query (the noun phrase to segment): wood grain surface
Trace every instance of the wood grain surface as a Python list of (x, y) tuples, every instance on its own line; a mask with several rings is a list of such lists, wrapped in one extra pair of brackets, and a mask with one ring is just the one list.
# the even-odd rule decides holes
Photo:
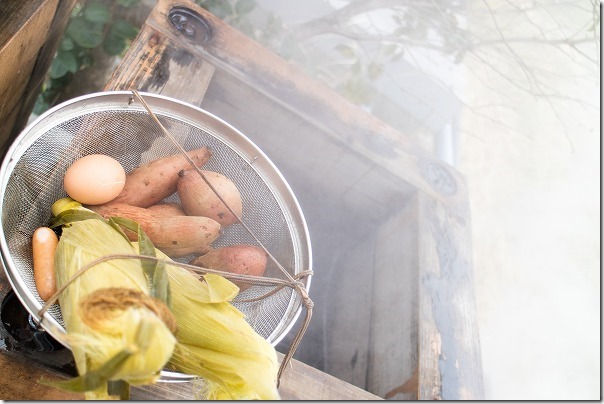
[[(23, 129), (26, 125), (32, 112), (41, 88), (56, 52), (60, 44), (67, 26), (71, 12), (77, 1), (78, 0), (59, 0), (53, 15), (51, 12), (52, 22), (44, 38), (44, 42), (37, 55), (26, 87), (21, 96), (21, 105), (16, 114), (15, 124), (12, 128), (8, 140), (9, 142), (17, 136)], [(33, 32), (34, 38), (40, 36), (41, 32)]]
[(0, 1), (0, 120), (2, 124), (0, 128), (0, 143), (3, 152), (9, 139), (23, 103), (26, 92), (37, 57), (46, 40), (52, 23), (58, 0), (25, 0), (21, 2), (9, 1)]
[[(65, 379), (64, 375), (56, 373), (25, 359), (21, 356), (2, 352), (0, 356), (0, 368), (5, 376), (0, 379), (0, 398), (11, 401), (24, 400), (83, 400), (83, 394), (67, 392), (40, 384), (40, 380), (50, 380)], [(279, 391), (282, 400), (380, 400), (379, 397), (310, 367), (298, 361), (293, 360), (290, 367), (286, 370), (280, 384)], [(131, 400), (195, 400), (200, 398), (198, 392), (201, 385), (195, 381), (183, 383), (158, 383), (151, 385), (131, 387)], [(280, 359), (284, 356), (280, 354)]]

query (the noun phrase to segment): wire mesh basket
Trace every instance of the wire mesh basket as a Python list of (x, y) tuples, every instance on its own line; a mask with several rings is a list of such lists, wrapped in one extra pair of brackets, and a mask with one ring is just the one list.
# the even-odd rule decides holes
[[(37, 292), (33, 278), (31, 238), (36, 227), (46, 226), (51, 218), (51, 206), (54, 201), (67, 196), (63, 186), (63, 178), (67, 168), (76, 160), (88, 154), (106, 154), (118, 160), (127, 172), (146, 162), (177, 153), (178, 149), (164, 134), (131, 91), (115, 91), (91, 94), (73, 99), (51, 109), (30, 124), (12, 144), (2, 163), (0, 177), (3, 198), (0, 207), (1, 228), (0, 241), (2, 263), (10, 283), (22, 303), (35, 320), (52, 336), (60, 342), (65, 331), (59, 305), (52, 305), (43, 317), (38, 314), (44, 304)], [(265, 276), (283, 279), (282, 267), (293, 276), (312, 269), (310, 241), (306, 224), (297, 200), (282, 175), (265, 154), (237, 129), (204, 110), (165, 96), (142, 93), (147, 104), (161, 123), (186, 151), (206, 146), (210, 148), (212, 156), (202, 169), (219, 172), (233, 181), (241, 194), (243, 205), (242, 221), (256, 233), (253, 238), (240, 222), (225, 227), (222, 234), (213, 244), (215, 248), (236, 244), (253, 244), (259, 240), (275, 259), (268, 261)], [(278, 292), (266, 295), (268, 286), (255, 285), (241, 292), (233, 304), (246, 315), (247, 320), (256, 331), (275, 346), (290, 331), (302, 309), (301, 297), (291, 288), (281, 288)], [(174, 373), (165, 371), (162, 375), (163, 380), (180, 379)], [(308, 291), (311, 276), (306, 276), (300, 279)], [(179, 202), (176, 193), (164, 202)], [(185, 263), (192, 258), (188, 256), (176, 260)]]

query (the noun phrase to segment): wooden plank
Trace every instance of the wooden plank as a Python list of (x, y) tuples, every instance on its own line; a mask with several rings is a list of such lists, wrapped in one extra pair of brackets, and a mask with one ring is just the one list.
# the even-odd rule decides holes
[[(0, 367), (9, 377), (0, 378), (0, 397), (4, 400), (80, 400), (84, 398), (83, 394), (67, 392), (38, 383), (43, 379), (50, 380), (65, 379), (64, 375), (52, 372), (46, 368), (13, 353), (1, 352), (0, 357)], [(296, 360), (292, 360), (283, 375), (279, 389), (282, 400), (379, 400), (380, 398), (374, 395), (315, 369)], [(202, 385), (197, 381), (182, 383), (157, 383), (153, 385), (137, 386), (131, 387), (131, 400), (195, 400), (200, 398), (199, 392)], [(279, 354), (279, 361), (284, 356)]]
[(420, 193), (419, 198), (419, 276), (419, 368), (418, 372), (419, 382), (418, 399), (443, 399), (447, 400), (466, 399), (479, 400), (484, 398), (484, 390), (474, 295), (469, 212), (461, 216), (444, 204)]
[(380, 400), (380, 397), (370, 393), (318, 370), (301, 362), (296, 360), (292, 360), (291, 365), (285, 372), (279, 387), (279, 391), (283, 400)]
[(9, 139), (24, 99), (24, 95), (39, 52), (43, 45), (50, 28), (57, 5), (57, 0), (36, 1), (31, 0), (22, 2), (0, 2), (0, 69), (0, 120), (4, 121), (0, 129), (0, 146), (2, 150)]
[(22, 28), (40, 8), (47, 1), (43, 0), (23, 0), (19, 2), (12, 1), (10, 2), (4, 1), (0, 3), (0, 28), (0, 49), (4, 48)]
[(112, 76), (105, 87), (105, 90), (129, 90), (133, 89), (160, 94), (178, 99), (199, 106), (202, 101), (213, 74), (215, 68), (210, 64), (196, 57), (188, 51), (178, 46), (174, 42), (147, 25), (143, 25), (138, 35), (125, 55), (122, 61), (114, 71)]
[[(324, 369), (327, 373), (367, 390), (367, 373), (371, 327), (372, 282), (374, 262), (373, 249), (374, 245), (369, 236), (360, 234), (355, 243), (342, 245), (341, 237), (334, 237), (333, 233), (314, 240), (320, 243), (327, 243), (331, 252), (331, 266), (322, 265), (320, 269), (327, 275), (320, 280), (324, 285), (317, 286), (324, 298), (316, 304), (323, 303), (321, 334), (325, 336), (322, 342), (323, 355), (325, 363)], [(299, 358), (304, 361), (305, 356), (313, 354), (306, 345)], [(326, 239), (332, 237), (331, 243)]]
[[(379, 397), (307, 365), (297, 360), (292, 360), (283, 375), (279, 388), (279, 392), (282, 400), (381, 400)], [(198, 381), (183, 383), (157, 383), (153, 385), (131, 387), (131, 399), (136, 400), (194, 400), (200, 397), (199, 392), (202, 387), (202, 383)], [(283, 355), (279, 353), (278, 358), (282, 361)]]
[(82, 394), (69, 393), (40, 384), (39, 381), (41, 378), (50, 379), (55, 379), (59, 376), (17, 354), (10, 354), (5, 351), (0, 351), (0, 364), (4, 377), (0, 377), (0, 397), (5, 400), (81, 400), (85, 397)]
[(22, 96), (22, 104), (18, 111), (15, 111), (16, 117), (11, 133), (7, 142), (11, 142), (27, 124), (29, 118), (39, 94), (40, 89), (45, 79), (53, 59), (62, 39), (73, 8), (78, 0), (62, 0), (59, 1), (49, 30), (45, 38), (44, 43), (38, 54), (37, 58), (25, 90)]
[(370, 335), (367, 377), (367, 390), (382, 397), (400, 400), (417, 400), (417, 388), (412, 388), (405, 384), (412, 378), (418, 362), (418, 295), (419, 249), (417, 237), (418, 231), (418, 201), (417, 194), (399, 211), (395, 213), (379, 228), (375, 242), (375, 253), (373, 269)]

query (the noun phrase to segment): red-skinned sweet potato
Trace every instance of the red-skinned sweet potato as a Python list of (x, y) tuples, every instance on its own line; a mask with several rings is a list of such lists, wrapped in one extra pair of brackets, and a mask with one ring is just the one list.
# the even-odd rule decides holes
[(236, 216), (231, 213), (231, 212), (208, 185), (195, 169), (181, 171), (177, 184), (177, 190), (180, 201), (184, 210), (188, 215), (203, 216), (212, 218), (224, 226), (226, 226), (237, 222), (237, 216), (241, 217), (242, 211), (242, 201), (240, 193), (233, 181), (221, 174), (213, 171), (201, 170), (205, 177), (216, 190), (230, 208), (235, 212)]
[[(157, 203), (176, 192), (179, 172), (192, 168), (190, 164), (182, 154), (175, 154), (144, 164), (129, 172), (126, 176), (125, 186), (119, 195), (109, 203), (123, 203), (134, 206), (143, 207), (148, 207)], [(197, 149), (187, 152), (189, 156), (199, 168), (211, 158), (211, 152), (207, 147)]]
[[(100, 214), (104, 217), (122, 217), (136, 221), (142, 228), (157, 248), (173, 259), (191, 254), (204, 254), (211, 250), (211, 243), (221, 235), (221, 225), (208, 217), (190, 216), (165, 216), (159, 215), (148, 209), (118, 203), (108, 205), (86, 206), (90, 209)], [(137, 240), (137, 235), (130, 231), (125, 232), (132, 241)]]
[[(255, 246), (239, 244), (239, 245), (226, 246), (211, 250), (211, 251), (190, 261), (190, 264), (198, 266), (202, 268), (215, 269), (231, 273), (259, 276), (263, 275), (266, 269), (267, 261), (267, 254), (262, 248)], [(243, 290), (249, 287), (250, 283), (233, 280), (233, 282)]]
[(186, 214), (179, 203), (161, 203), (160, 204), (156, 204), (149, 207), (147, 209), (158, 215), (166, 217), (177, 216), (186, 216)]

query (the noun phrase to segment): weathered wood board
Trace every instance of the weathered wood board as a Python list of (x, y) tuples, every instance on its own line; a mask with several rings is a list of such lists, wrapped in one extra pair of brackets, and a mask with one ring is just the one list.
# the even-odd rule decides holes
[(76, 1), (72, 0), (25, 0), (21, 1), (0, 1), (0, 122), (0, 155), (3, 155), (13, 139), (25, 125), (32, 110), (40, 88), (62, 36), (71, 11)]
[(22, 2), (0, 2), (0, 55), (0, 97), (2, 101), (0, 105), (0, 118), (3, 123), (0, 129), (0, 140), (3, 144), (7, 141), (20, 109), (23, 101), (23, 97), (39, 51), (43, 44), (50, 28), (54, 11), (57, 5), (57, 0), (44, 1), (40, 0), (31, 0)]
[[(0, 379), (0, 397), (4, 400), (30, 400), (34, 401), (43, 400), (63, 401), (72, 400), (83, 401), (84, 394), (67, 392), (40, 384), (40, 380), (58, 380), (66, 378), (64, 374), (51, 371), (46, 367), (32, 361), (17, 353), (1, 352), (0, 357), (0, 367), (4, 373), (12, 376)], [(380, 398), (359, 388), (328, 375), (296, 360), (292, 360), (291, 365), (282, 379), (279, 388), (280, 395), (282, 400), (379, 400)], [(194, 381), (185, 383), (159, 383), (152, 385), (131, 387), (130, 400), (194, 400), (199, 398), (200, 383)]]

